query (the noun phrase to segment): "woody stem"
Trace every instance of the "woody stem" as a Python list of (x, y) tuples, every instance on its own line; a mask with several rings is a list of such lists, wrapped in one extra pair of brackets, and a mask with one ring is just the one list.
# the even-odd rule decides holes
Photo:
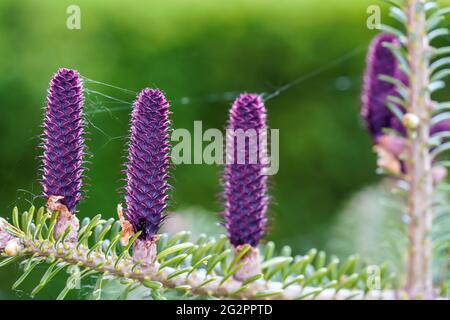
[(409, 154), (407, 162), (409, 186), (407, 211), (409, 218), (408, 233), (409, 245), (407, 257), (407, 272), (405, 288), (410, 297), (418, 297), (431, 298), (433, 294), (431, 269), (432, 255), (431, 230), (432, 226), (432, 197), (433, 193), (432, 164), (428, 143), (430, 134), (431, 104), (430, 94), (428, 89), (429, 81), (429, 46), (426, 25), (425, 0), (407, 0), (407, 14), (408, 18), (407, 33), (407, 39), (408, 61), (411, 73), (409, 84), (409, 107), (408, 111), (417, 116), (420, 120), (417, 128), (409, 133), (408, 150)]

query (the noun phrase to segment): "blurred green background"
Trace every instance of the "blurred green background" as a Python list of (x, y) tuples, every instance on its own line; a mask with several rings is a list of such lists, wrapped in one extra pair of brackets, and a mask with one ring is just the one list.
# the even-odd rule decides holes
[[(193, 129), (193, 120), (203, 120), (203, 128), (224, 128), (232, 99), (240, 92), (271, 93), (284, 84), (300, 79), (290, 88), (267, 102), (270, 127), (280, 129), (280, 172), (271, 179), (271, 227), (267, 239), (292, 246), (295, 253), (314, 247), (324, 248), (338, 213), (354, 192), (378, 179), (375, 173), (375, 157), (372, 153), (369, 139), (359, 119), (361, 81), (367, 45), (376, 32), (366, 28), (367, 7), (375, 1), (357, 0), (167, 0), (163, 1), (73, 0), (36, 1), (32, 0), (1, 0), (0, 5), (0, 97), (1, 105), (0, 128), (0, 216), (8, 216), (15, 204), (25, 211), (31, 202), (41, 206), (39, 178), (39, 138), (48, 81), (59, 67), (75, 68), (87, 78), (136, 91), (148, 86), (162, 88), (170, 100), (174, 127)], [(88, 121), (90, 161), (88, 175), (87, 198), (78, 206), (81, 216), (103, 213), (107, 217), (115, 216), (115, 206), (124, 199), (120, 190), (123, 185), (121, 172), (133, 95), (103, 85), (87, 82), (86, 110)], [(218, 202), (220, 167), (204, 165), (180, 165), (173, 169), (171, 210), (195, 219), (197, 214), (208, 221), (216, 221), (222, 205)], [(9, 289), (18, 273), (18, 266), (0, 270), (0, 298), (27, 298), (21, 291), (13, 292)], [(66, 26), (67, 8), (72, 3), (81, 7), (81, 30), (69, 30)], [(47, 289), (39, 298), (55, 297), (54, 293)], [(383, 23), (390, 20), (383, 6)]]

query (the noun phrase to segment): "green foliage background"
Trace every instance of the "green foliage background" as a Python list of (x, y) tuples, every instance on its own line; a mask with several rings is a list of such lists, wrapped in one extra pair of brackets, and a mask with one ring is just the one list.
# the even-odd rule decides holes
[[(375, 161), (368, 138), (359, 119), (359, 98), (366, 48), (375, 31), (366, 28), (367, 7), (375, 1), (357, 0), (230, 0), (224, 1), (202, 0), (142, 0), (128, 1), (110, 0), (44, 1), (22, 0), (2, 0), (0, 4), (0, 97), (1, 105), (0, 128), (0, 215), (7, 216), (16, 203), (23, 209), (29, 200), (41, 206), (39, 179), (39, 137), (48, 82), (54, 72), (61, 66), (77, 69), (86, 77), (136, 91), (146, 86), (163, 88), (171, 102), (173, 127), (193, 129), (193, 120), (203, 120), (203, 128), (224, 128), (231, 100), (239, 92), (269, 92), (300, 77), (306, 77), (299, 83), (268, 102), (270, 127), (280, 129), (280, 171), (272, 180), (271, 230), (268, 239), (292, 246), (296, 253), (311, 247), (322, 248), (340, 208), (353, 192), (376, 180)], [(115, 216), (115, 206), (124, 199), (118, 190), (123, 186), (121, 171), (132, 101), (134, 97), (104, 86), (89, 84), (88, 88), (131, 103), (117, 103), (97, 95), (90, 95), (86, 107), (89, 118), (89, 149), (90, 153), (88, 198), (77, 207), (83, 215), (93, 215), (100, 212), (108, 217)], [(207, 211), (214, 219), (222, 207), (218, 200), (220, 167), (204, 165), (181, 165), (173, 170), (173, 198), (171, 210), (182, 211), (195, 206)], [(0, 271), (0, 298), (19, 298), (21, 293), (11, 293), (9, 288), (17, 271), (14, 267)], [(66, 9), (71, 3), (81, 6), (81, 30), (67, 30), (66, 25)], [(41, 297), (50, 297), (53, 293), (48, 290)], [(385, 12), (383, 22), (391, 21)]]

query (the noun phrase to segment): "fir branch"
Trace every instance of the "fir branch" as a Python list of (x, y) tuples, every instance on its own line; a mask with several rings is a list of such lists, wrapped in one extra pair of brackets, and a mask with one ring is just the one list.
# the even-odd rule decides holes
[[(212, 238), (207, 241), (202, 237), (194, 243), (186, 241), (186, 232), (172, 236), (162, 235), (159, 244), (157, 260), (152, 266), (134, 261), (129, 250), (139, 234), (124, 247), (119, 244), (120, 232), (115, 226), (120, 224), (111, 219), (107, 221), (98, 216), (90, 220), (85, 218), (79, 231), (79, 241), (75, 243), (66, 240), (63, 235), (57, 239), (53, 238), (52, 227), (58, 213), (52, 213), (39, 210), (40, 214), (30, 214), (34, 208), (21, 215), (23, 223), (14, 226), (4, 219), (0, 220), (0, 236), (8, 235), (9, 239), (5, 246), (0, 247), (1, 253), (5, 258), (0, 262), (1, 266), (21, 261), (24, 266), (24, 273), (13, 286), (18, 287), (38, 264), (47, 264), (47, 270), (32, 294), (37, 294), (61, 271), (75, 266), (81, 269), (79, 273), (70, 277), (58, 298), (63, 299), (73, 288), (73, 282), (96, 275), (98, 280), (91, 296), (97, 298), (101, 297), (105, 282), (115, 279), (126, 283), (122, 297), (126, 297), (131, 291), (141, 288), (151, 291), (153, 298), (159, 297), (166, 292), (173, 291), (183, 292), (192, 296), (244, 299), (391, 299), (398, 298), (387, 276), (382, 276), (380, 290), (370, 290), (367, 270), (354, 255), (341, 264), (335, 257), (328, 262), (324, 253), (313, 249), (303, 256), (291, 257), (289, 247), (283, 247), (282, 256), (273, 256), (274, 247), (272, 242), (259, 247), (265, 258), (261, 261), (262, 274), (243, 280), (237, 280), (232, 275), (243, 266), (240, 256), (234, 256), (229, 243), (225, 241), (226, 237)], [(36, 230), (42, 230), (42, 235), (38, 236)]]

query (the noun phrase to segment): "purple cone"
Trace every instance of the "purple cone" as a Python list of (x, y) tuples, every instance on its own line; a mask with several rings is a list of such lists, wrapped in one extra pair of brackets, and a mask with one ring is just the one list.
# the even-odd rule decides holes
[[(266, 213), (268, 205), (268, 197), (267, 176), (262, 174), (265, 166), (262, 162), (262, 156), (258, 153), (256, 162), (250, 163), (250, 154), (256, 150), (250, 146), (250, 139), (240, 146), (236, 137), (231, 135), (227, 131), (227, 147), (232, 146), (234, 151), (232, 155), (234, 162), (229, 163), (230, 154), (227, 154), (227, 161), (224, 174), (224, 191), (225, 205), (223, 214), (230, 242), (235, 246), (246, 244), (256, 247), (263, 236), (267, 225)], [(246, 130), (253, 129), (258, 136), (266, 135), (266, 109), (260, 96), (256, 94), (241, 94), (231, 107), (228, 129), (232, 131), (239, 129)], [(237, 153), (241, 153), (246, 162), (242, 164), (237, 163)], [(257, 143), (257, 150), (259, 151), (262, 146)]]
[(387, 75), (396, 78), (405, 83), (407, 80), (404, 74), (400, 69), (397, 60), (390, 50), (382, 45), (386, 42), (400, 47), (400, 42), (394, 35), (388, 34), (379, 34), (372, 42), (370, 46), (367, 58), (367, 65), (364, 78), (361, 115), (372, 138), (376, 141), (383, 133), (383, 129), (390, 128), (395, 130), (403, 135), (406, 133), (403, 125), (386, 106), (386, 100), (389, 95), (399, 96), (394, 85), (379, 79), (379, 75)]
[[(370, 46), (367, 61), (362, 98), (362, 107), (361, 114), (368, 130), (375, 142), (383, 135), (383, 129), (387, 128), (395, 130), (402, 136), (406, 136), (406, 129), (399, 119), (386, 107), (386, 100), (389, 95), (398, 96), (397, 90), (393, 84), (377, 79), (381, 75), (387, 75), (399, 80), (408, 86), (408, 80), (406, 75), (400, 68), (398, 62), (395, 57), (389, 49), (383, 46), (383, 43), (387, 42), (400, 47), (400, 42), (394, 35), (388, 34), (380, 34), (374, 38)], [(432, 127), (430, 131), (431, 135), (444, 131), (450, 131), (450, 120), (443, 120)]]
[(84, 101), (83, 94), (83, 84), (77, 71), (63, 68), (54, 75), (51, 81), (47, 99), (46, 113), (44, 123), (43, 146), (44, 150), (43, 161), (43, 185), (44, 195), (47, 199), (51, 196), (62, 196), (64, 197), (60, 202), (66, 206), (71, 213), (74, 213), (81, 196), (82, 177), (84, 169), (83, 166), (83, 157), (85, 146), (83, 137), (84, 131), (83, 108)]
[(170, 123), (168, 118), (169, 104), (161, 90), (148, 88), (141, 91), (133, 106), (131, 125), (131, 134), (128, 152), (128, 161), (126, 167), (127, 183), (126, 190), (126, 214), (135, 232), (142, 231), (140, 239), (147, 240), (153, 240), (153, 236), (157, 234), (164, 219), (167, 202), (169, 157), (169, 127)]

